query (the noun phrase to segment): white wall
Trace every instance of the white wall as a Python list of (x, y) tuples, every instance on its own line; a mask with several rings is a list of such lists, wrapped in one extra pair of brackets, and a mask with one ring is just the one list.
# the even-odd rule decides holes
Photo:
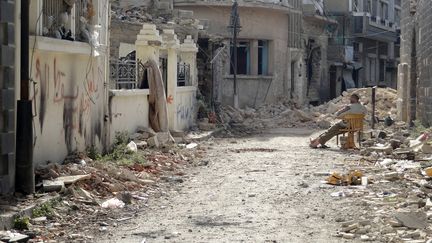
[(177, 122), (176, 129), (179, 130), (186, 131), (190, 129), (196, 123), (197, 113), (196, 94), (197, 88), (193, 86), (189, 86), (185, 87), (177, 87), (176, 94), (176, 98)]
[(102, 148), (104, 132), (104, 126), (105, 68), (104, 63), (99, 61), (102, 57), (92, 57), (89, 45), (85, 43), (73, 42), (42, 37), (33, 38), (29, 39), (36, 49), (31, 49), (32, 60), (30, 64), (31, 68), (31, 78), (35, 83), (31, 90), (31, 94), (34, 106), (34, 160), (36, 164), (47, 161), (60, 162), (69, 154), (77, 150), (82, 151), (91, 146)]
[(148, 100), (149, 90), (111, 90), (110, 93), (111, 98), (109, 103), (110, 113), (110, 121), (111, 125), (110, 129), (111, 139), (111, 143), (114, 141), (116, 132), (127, 132), (130, 134), (134, 134), (139, 126), (148, 127), (149, 125), (149, 105)]

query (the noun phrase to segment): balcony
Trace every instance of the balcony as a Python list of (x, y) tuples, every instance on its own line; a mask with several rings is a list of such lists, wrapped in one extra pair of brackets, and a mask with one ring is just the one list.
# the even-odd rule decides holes
[[(239, 5), (240, 7), (263, 8), (270, 8), (276, 10), (288, 11), (291, 10), (301, 10), (302, 6), (302, 0), (284, 0), (280, 1), (270, 0), (261, 0), (257, 1), (253, 0), (238, 0)], [(233, 1), (229, 0), (174, 0), (174, 6), (178, 7), (185, 6), (222, 6), (226, 7), (231, 6)]]
[(363, 15), (365, 16), (353, 16), (353, 22), (352, 20), (353, 28), (353, 35), (357, 37), (367, 37), (368, 39), (372, 39), (380, 41), (393, 42), (397, 40), (397, 35), (395, 27), (395, 24), (389, 21), (384, 19), (380, 19), (379, 17), (373, 16)]

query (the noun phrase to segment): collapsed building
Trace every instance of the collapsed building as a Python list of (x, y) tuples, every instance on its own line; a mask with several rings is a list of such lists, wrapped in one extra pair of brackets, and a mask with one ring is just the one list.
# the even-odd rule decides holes
[(398, 111), (399, 119), (409, 122), (416, 120), (420, 121), (427, 126), (432, 126), (432, 76), (430, 70), (430, 65), (429, 60), (432, 56), (432, 52), (430, 48), (430, 44), (432, 40), (431, 27), (430, 25), (432, 17), (429, 12), (432, 8), (432, 1), (426, 1), (410, 0), (412, 1), (403, 1), (402, 5), (401, 50), (401, 64), (399, 65), (398, 86), (399, 99), (398, 100)]

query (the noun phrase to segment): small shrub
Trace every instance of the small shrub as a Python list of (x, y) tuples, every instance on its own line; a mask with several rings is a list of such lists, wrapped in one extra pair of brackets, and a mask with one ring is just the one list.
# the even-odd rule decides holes
[(91, 146), (86, 149), (86, 152), (87, 156), (93, 160), (99, 160), (103, 157), (102, 156), (99, 152), (95, 146)]
[(53, 207), (59, 202), (55, 201), (51, 201), (34, 208), (32, 212), (32, 217), (36, 218), (37, 217), (42, 217), (44, 216), (48, 218), (52, 218), (53, 216), (54, 209)]
[(13, 224), (13, 228), (17, 230), (28, 230), (30, 225), (30, 219), (27, 217), (17, 217), (16, 219), (15, 217)]

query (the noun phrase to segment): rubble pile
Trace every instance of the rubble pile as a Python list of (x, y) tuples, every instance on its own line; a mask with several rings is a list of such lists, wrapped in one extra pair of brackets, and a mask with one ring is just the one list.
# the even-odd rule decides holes
[(177, 34), (184, 38), (187, 35), (194, 35), (205, 27), (201, 24), (199, 20), (194, 18), (192, 11), (172, 9), (169, 2), (159, 1), (140, 1), (139, 3), (130, 5), (124, 4), (120, 1), (111, 1), (111, 12), (113, 21), (117, 21), (136, 24), (151, 23), (156, 25), (158, 29), (174, 28)]
[[(368, 110), (367, 121), (371, 121), (372, 108), (371, 99), (371, 88), (362, 88), (360, 89), (353, 89), (343, 93), (343, 95), (320, 106), (307, 108), (301, 108), (295, 102), (284, 100), (274, 104), (266, 104), (256, 109), (250, 108), (240, 109), (236, 109), (230, 106), (222, 107), (219, 113), (221, 123), (230, 125), (233, 128), (251, 132), (254, 131), (259, 131), (266, 128), (276, 128), (281, 127), (285, 128), (296, 127), (306, 127), (326, 129), (335, 121), (334, 113), (345, 106), (349, 104), (349, 99), (352, 94), (358, 94)], [(381, 120), (387, 117), (395, 118), (396, 114), (397, 91), (389, 88), (378, 88), (376, 92), (376, 109), (375, 116)]]
[[(317, 112), (322, 115), (320, 115), (319, 119), (329, 120), (334, 118), (333, 114), (340, 109), (349, 104), (350, 95), (355, 94), (359, 95), (361, 99), (361, 103), (366, 107), (368, 112), (366, 118), (367, 124), (371, 121), (372, 109), (372, 88), (361, 88), (359, 89), (353, 89), (343, 92), (342, 96), (336, 98), (320, 106), (311, 108), (310, 111), (313, 112)], [(389, 88), (377, 88), (376, 93), (376, 99), (375, 116), (378, 120), (382, 120), (388, 117), (395, 118), (397, 114), (397, 90)]]
[[(184, 143), (176, 144), (170, 141), (151, 146), (146, 143), (149, 139), (170, 139), (158, 133), (154, 133), (151, 129), (140, 128), (137, 133), (125, 138), (121, 143), (116, 141), (116, 146), (110, 154), (92, 159), (88, 156), (94, 152), (80, 153), (75, 153), (67, 157), (62, 164), (50, 163), (39, 166), (36, 170), (37, 188), (40, 194), (58, 194), (62, 196), (47, 203), (37, 205), (29, 218), (20, 218), (21, 226), (14, 231), (0, 232), (0, 236), (9, 241), (18, 237), (24, 236), (32, 242), (46, 242), (50, 240), (75, 241), (93, 241), (95, 232), (108, 232), (114, 230), (118, 225), (133, 219), (145, 205), (149, 197), (158, 197), (164, 194), (166, 189), (163, 183), (182, 183), (185, 178), (184, 169), (188, 166), (202, 166), (206, 148), (196, 143)], [(176, 137), (182, 134), (173, 132)], [(117, 140), (121, 140), (119, 134)], [(133, 142), (134, 146), (130, 146)]]
[(335, 236), (347, 239), (357, 239), (362, 241), (385, 242), (426, 242), (432, 234), (432, 230), (430, 226), (432, 222), (432, 135), (431, 130), (425, 130), (417, 137), (413, 136), (416, 132), (402, 123), (397, 123), (383, 129), (374, 130), (371, 134), (364, 134), (370, 136), (363, 144), (364, 148), (357, 152), (352, 152), (350, 160), (343, 163), (344, 171), (358, 171), (357, 183), (339, 183), (338, 178), (344, 172), (336, 172), (328, 173), (329, 176), (324, 183), (337, 186), (338, 191), (330, 194), (338, 200), (346, 198), (351, 202), (344, 205), (340, 212), (349, 211), (350, 203), (356, 204), (362, 210), (354, 212), (346, 213), (336, 220), (341, 225)]

